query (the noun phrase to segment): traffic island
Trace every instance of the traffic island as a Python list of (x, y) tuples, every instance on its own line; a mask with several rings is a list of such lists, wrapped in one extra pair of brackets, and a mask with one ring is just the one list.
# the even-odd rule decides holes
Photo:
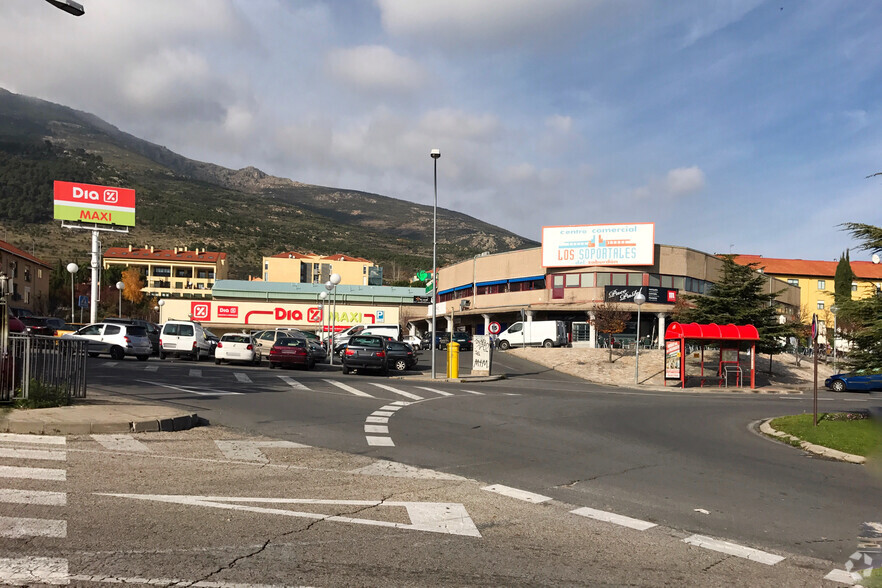
[(763, 421), (760, 426), (760, 431), (767, 436), (774, 438), (822, 457), (859, 464), (865, 464), (868, 456), (877, 455), (882, 451), (882, 428), (865, 410), (846, 413), (822, 413), (818, 415), (818, 426), (814, 426), (812, 414), (808, 414), (780, 417)]

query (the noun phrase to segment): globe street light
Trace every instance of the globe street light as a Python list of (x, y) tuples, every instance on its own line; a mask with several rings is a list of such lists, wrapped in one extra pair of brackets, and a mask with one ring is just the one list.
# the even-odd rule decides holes
[(165, 300), (161, 298), (160, 298), (157, 303), (158, 309), (158, 319), (161, 324), (162, 315), (161, 314), (162, 308), (165, 304)]
[(121, 281), (116, 282), (116, 287), (119, 291), (119, 317), (122, 318), (121, 305), (122, 296), (122, 292), (125, 286), (125, 284)]
[(642, 304), (646, 301), (646, 297), (643, 295), (641, 290), (638, 290), (633, 299), (634, 302), (637, 306), (638, 311), (637, 314), (637, 324), (635, 344), (635, 385), (639, 385), (639, 352), (640, 330), (640, 317)]
[(434, 381), (436, 377), (436, 362), (435, 358), (436, 344), (436, 308), (438, 283), (437, 266), (437, 161), (441, 155), (440, 149), (432, 149), (429, 154), (434, 161), (434, 195), (433, 218), (433, 249), (432, 272), (433, 287), (432, 290), (432, 333), (431, 346), (432, 350), (431, 365), (431, 377)]
[(78, 264), (71, 262), (66, 267), (67, 271), (71, 274), (71, 323), (75, 323), (74, 307), (74, 276), (79, 269)]

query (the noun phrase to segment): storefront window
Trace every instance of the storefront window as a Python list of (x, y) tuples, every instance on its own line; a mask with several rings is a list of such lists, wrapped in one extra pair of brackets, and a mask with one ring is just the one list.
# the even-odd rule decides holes
[(663, 275), (659, 277), (661, 277), (661, 281), (660, 286), (664, 288), (672, 288), (673, 286), (673, 277), (669, 275)]
[(553, 276), (553, 287), (557, 288), (561, 288), (564, 287), (564, 276), (559, 274)]
[(681, 276), (675, 276), (673, 279), (673, 286), (674, 288), (679, 290), (683, 290), (685, 286), (685, 278)]
[(595, 273), (582, 273), (581, 276), (581, 285), (583, 288), (590, 287), (594, 287), (595, 283)]
[(629, 273), (628, 276), (628, 286), (643, 286), (643, 273)]
[(580, 274), (566, 274), (565, 279), (565, 283), (567, 288), (580, 287)]
[(652, 287), (660, 287), (660, 276), (656, 274), (650, 274), (649, 277), (649, 281), (648, 285)]
[(610, 273), (604, 272), (596, 273), (596, 287), (603, 287), (611, 285), (610, 280)]
[(612, 281), (611, 285), (616, 286), (627, 286), (627, 278), (628, 274), (622, 273), (612, 273), (611, 276), (611, 281)]

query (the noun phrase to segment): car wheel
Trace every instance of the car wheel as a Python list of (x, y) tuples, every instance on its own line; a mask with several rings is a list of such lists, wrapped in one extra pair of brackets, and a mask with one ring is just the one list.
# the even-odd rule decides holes
[(307, 368), (308, 370), (312, 370), (315, 366), (315, 360), (310, 360), (307, 364)]
[(277, 367), (276, 363), (272, 362), (269, 362), (269, 365), (270, 369), (275, 369)]
[(504, 340), (499, 343), (499, 347), (501, 350), (505, 350), (509, 349), (510, 345), (508, 341)]
[(401, 372), (406, 371), (407, 367), (407, 363), (404, 359), (399, 359), (394, 362), (394, 366), (395, 370)]
[(345, 376), (345, 374), (349, 374), (350, 370), (346, 365), (343, 365), (342, 368), (342, 372)]
[(553, 341), (549, 339), (546, 339), (543, 343), (543, 347), (546, 348), (552, 348), (553, 346)]
[(125, 355), (124, 351), (121, 347), (115, 346), (111, 348), (110, 353), (111, 358), (115, 360), (120, 360), (124, 359)]
[(261, 357), (262, 356), (258, 355), (254, 357), (253, 362), (252, 362), (254, 366), (260, 366), (261, 364)]
[(222, 361), (221, 359), (217, 359), (216, 357), (215, 362), (216, 365), (221, 365)]
[(831, 387), (834, 392), (843, 392), (846, 390), (846, 386), (844, 382), (841, 380), (836, 380), (832, 383)]
[(159, 358), (160, 360), (164, 360), (166, 358), (166, 354), (162, 351), (160, 351), (159, 354)]
[(90, 352), (89, 351), (88, 356), (94, 358), (99, 356), (99, 353)]
[(381, 375), (386, 376), (390, 375), (389, 374), (389, 371), (388, 366), (383, 366), (380, 371)]
[(148, 355), (140, 355), (136, 358), (140, 361), (146, 361), (148, 360), (150, 356)]

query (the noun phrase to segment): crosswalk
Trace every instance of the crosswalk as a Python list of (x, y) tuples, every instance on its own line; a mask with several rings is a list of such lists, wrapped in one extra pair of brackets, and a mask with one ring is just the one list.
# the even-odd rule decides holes
[[(69, 583), (67, 559), (29, 555), (16, 557), (13, 550), (17, 546), (25, 546), (34, 538), (41, 538), (62, 540), (67, 537), (67, 520), (58, 517), (59, 509), (67, 506), (67, 496), (64, 485), (67, 480), (66, 468), (58, 467), (59, 463), (67, 460), (66, 437), (2, 433), (0, 437), (0, 538), (22, 540), (21, 543), (10, 542), (11, 549), (0, 557), (0, 585), (30, 585), (37, 584), (60, 585)], [(56, 488), (49, 490), (38, 490), (27, 487), (35, 480)], [(37, 516), (18, 516), (22, 505), (28, 505), (28, 514)]]

